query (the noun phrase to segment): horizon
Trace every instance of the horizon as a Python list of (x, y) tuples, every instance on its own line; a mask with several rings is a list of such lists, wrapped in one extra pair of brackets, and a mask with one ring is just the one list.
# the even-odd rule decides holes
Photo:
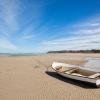
[[(66, 52), (71, 53), (69, 52), (76, 53), (86, 53), (84, 51), (88, 52), (89, 50), (89, 53), (100, 53), (100, 49), (88, 49), (86, 50), (60, 50), (54, 51), (40, 52), (35, 53), (33, 52), (23, 52), (25, 53), (21, 52), (13, 53), (6, 52), (0, 53), (0, 55), (5, 54), (17, 55), (22, 54), (22, 55), (25, 54), (29, 54), (27, 55), (32, 54), (34, 54), (32, 55), (37, 54), (42, 54), (53, 53), (57, 53), (55, 52), (60, 53), (68, 53)], [(97, 51), (95, 52), (92, 51)]]
[(45, 53), (49, 51), (72, 50), (78, 50), (99, 49), (100, 51), (100, 0), (20, 0), (4, 0), (0, 0), (0, 10), (1, 8), (0, 15), (0, 53)]

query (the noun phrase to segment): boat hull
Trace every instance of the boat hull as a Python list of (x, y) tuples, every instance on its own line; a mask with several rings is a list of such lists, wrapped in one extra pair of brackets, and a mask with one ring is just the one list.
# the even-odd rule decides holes
[[(100, 87), (100, 79), (93, 78), (83, 77), (69, 74), (57, 71), (55, 69), (56, 66), (63, 65), (62, 63), (58, 63), (58, 64), (54, 62), (52, 65), (52, 67), (56, 72), (57, 73), (62, 76), (66, 78), (72, 79), (78, 81), (79, 81), (90, 84), (91, 85), (98, 87)], [(67, 66), (68, 66), (68, 65), (67, 64)]]
[(67, 78), (78, 81), (86, 83), (96, 87), (100, 87), (100, 86), (96, 85), (96, 80), (83, 78), (81, 77), (74, 76), (70, 75), (57, 72), (57, 74), (58, 74), (63, 77)]

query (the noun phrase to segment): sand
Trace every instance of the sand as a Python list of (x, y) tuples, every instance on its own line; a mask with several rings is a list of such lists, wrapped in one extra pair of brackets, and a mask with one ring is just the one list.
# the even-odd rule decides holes
[(100, 54), (75, 54), (68, 53), (64, 54), (48, 54), (37, 56), (19, 56), (13, 57), (15, 56), (9, 57), (0, 57), (0, 100), (100, 100), (100, 88), (94, 88), (88, 85), (82, 85), (82, 83), (75, 82), (71, 80), (63, 78), (55, 73), (50, 67), (53, 61), (58, 61), (68, 63), (76, 64), (80, 65), (85, 63), (86, 62), (82, 60), (86, 57), (100, 57)]

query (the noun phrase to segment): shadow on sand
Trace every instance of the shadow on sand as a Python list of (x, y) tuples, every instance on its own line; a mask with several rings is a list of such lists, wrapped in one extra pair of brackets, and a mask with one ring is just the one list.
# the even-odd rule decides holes
[(95, 86), (91, 84), (86, 83), (74, 80), (67, 78), (63, 78), (65, 77), (61, 76), (55, 72), (47, 71), (45, 71), (46, 74), (50, 76), (65, 82), (67, 83), (71, 83), (70, 84), (78, 86), (83, 88), (90, 89), (96, 89), (96, 86)]

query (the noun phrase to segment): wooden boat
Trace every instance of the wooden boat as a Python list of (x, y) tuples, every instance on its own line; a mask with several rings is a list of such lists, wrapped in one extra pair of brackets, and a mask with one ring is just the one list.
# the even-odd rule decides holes
[(58, 74), (64, 77), (76, 80), (91, 84), (97, 86), (95, 87), (100, 87), (100, 73), (98, 72), (87, 70), (79, 66), (75, 65), (68, 64), (56, 62), (53, 62), (52, 67)]

